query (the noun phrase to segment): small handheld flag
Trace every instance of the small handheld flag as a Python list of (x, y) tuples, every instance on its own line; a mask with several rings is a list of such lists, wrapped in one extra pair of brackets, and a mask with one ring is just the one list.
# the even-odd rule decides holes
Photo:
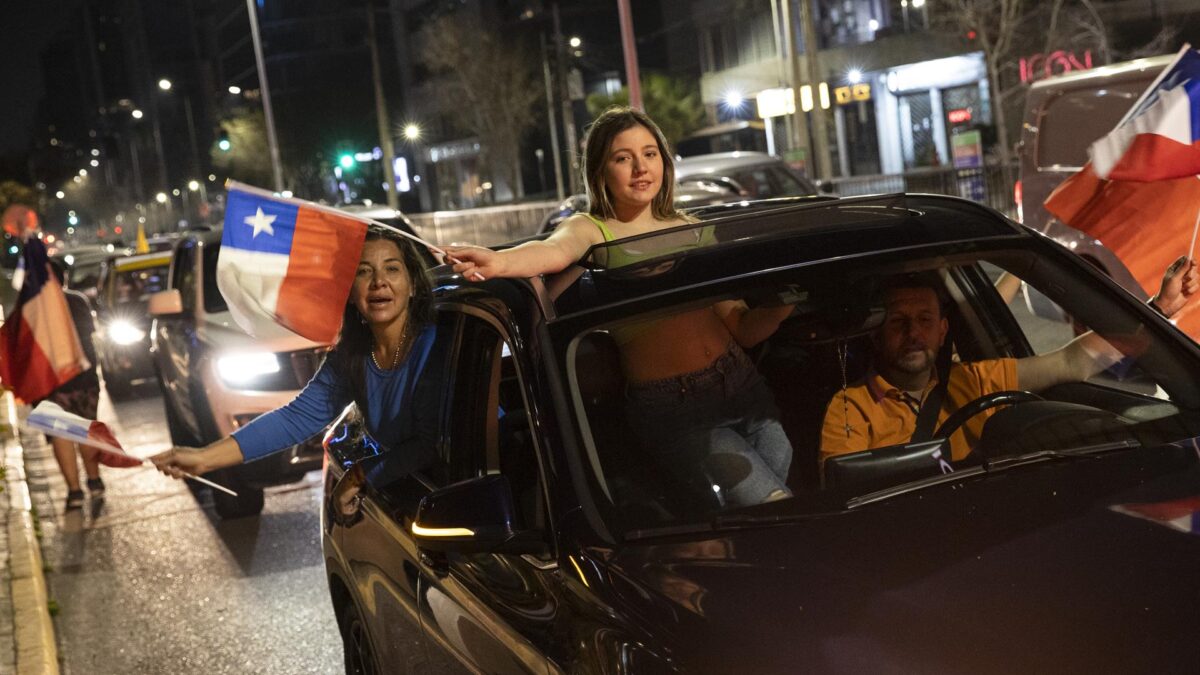
[[(65, 439), (97, 450), (97, 460), (104, 465), (117, 468), (128, 468), (143, 465), (148, 460), (127, 454), (107, 426), (101, 422), (87, 419), (68, 412), (53, 402), (46, 400), (38, 404), (31, 412), (26, 421), (27, 426), (48, 435)], [(189, 478), (237, 497), (237, 493), (201, 477), (188, 474)]]

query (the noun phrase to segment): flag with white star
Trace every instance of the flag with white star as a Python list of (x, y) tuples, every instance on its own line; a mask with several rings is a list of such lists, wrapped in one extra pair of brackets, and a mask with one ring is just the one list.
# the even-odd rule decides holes
[(270, 335), (277, 325), (315, 342), (330, 343), (336, 338), (366, 232), (366, 222), (338, 211), (299, 200), (281, 198), (262, 190), (231, 182), (228, 187), (224, 229), (217, 267), (217, 284), (236, 323), (249, 334), (256, 336)]

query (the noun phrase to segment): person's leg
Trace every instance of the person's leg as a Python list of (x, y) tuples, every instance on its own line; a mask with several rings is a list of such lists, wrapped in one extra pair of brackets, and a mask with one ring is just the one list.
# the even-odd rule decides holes
[(95, 449), (80, 445), (79, 450), (83, 460), (84, 470), (87, 479), (86, 483), (88, 491), (92, 497), (103, 497), (105, 490), (105, 486), (99, 474), (99, 468), (98, 453)]
[(709, 435), (709, 448), (703, 464), (706, 473), (720, 489), (726, 503), (731, 506), (742, 506), (756, 504), (791, 495), (783, 481), (768, 464), (748, 439), (734, 426), (713, 428)]
[(64, 439), (58, 438), (52, 438), (52, 446), (55, 457), (68, 488), (68, 493), (66, 503), (66, 508), (71, 509), (82, 507), (84, 499), (79, 480), (75, 444)]

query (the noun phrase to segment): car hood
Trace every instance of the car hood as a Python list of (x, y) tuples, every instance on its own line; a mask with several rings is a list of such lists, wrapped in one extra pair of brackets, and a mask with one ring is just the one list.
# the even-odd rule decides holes
[(949, 486), (942, 486), (824, 517), (771, 526), (727, 528), (705, 538), (673, 538), (629, 544), (596, 563), (612, 577), (621, 605), (637, 608), (641, 622), (684, 671), (780, 673), (804, 672), (1200, 672), (1200, 644), (1195, 637), (1200, 615), (1200, 474), (1196, 451), (1172, 446), (1053, 464), (1027, 466)]
[(198, 337), (203, 341), (224, 352), (270, 351), (280, 353), (320, 347), (321, 345), (296, 335), (279, 326), (273, 325), (263, 327), (263, 335), (251, 336), (241, 329), (234, 321), (229, 311), (223, 311), (204, 315), (197, 327)]

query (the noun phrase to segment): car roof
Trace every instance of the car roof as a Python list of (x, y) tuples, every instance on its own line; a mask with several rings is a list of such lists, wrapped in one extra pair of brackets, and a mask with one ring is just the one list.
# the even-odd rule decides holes
[(116, 271), (120, 272), (144, 269), (169, 265), (172, 257), (172, 251), (167, 250), (155, 252), (114, 258), (112, 262), (113, 267)]
[[(544, 280), (495, 280), (478, 284), (465, 283), (446, 266), (433, 270), (439, 292), (463, 295), (492, 291), (505, 285), (525, 288), (549, 324), (591, 314), (608, 314), (619, 305), (685, 289), (768, 271), (858, 256), (957, 243), (967, 244), (1014, 238), (1033, 239), (1031, 232), (991, 209), (965, 199), (935, 195), (894, 194), (847, 198), (797, 198), (733, 204), (726, 215), (708, 218), (696, 223), (593, 246), (580, 263)], [(606, 267), (603, 263), (605, 249), (633, 245), (652, 252), (657, 241), (665, 243), (662, 255), (650, 255), (631, 265)], [(670, 238), (705, 228), (713, 230), (712, 242), (683, 248), (670, 245)], [(521, 310), (520, 303), (504, 300), (511, 310)], [(557, 288), (552, 298), (546, 288)]]
[(766, 153), (751, 151), (735, 151), (694, 156), (681, 159), (676, 162), (676, 181), (705, 174), (719, 174), (735, 169), (766, 164), (785, 165), (780, 159)]
[(1147, 69), (1162, 69), (1175, 58), (1175, 54), (1136, 59), (1125, 62), (1097, 67), (1089, 70), (1068, 73), (1040, 80), (1032, 84), (1031, 90), (1036, 91), (1048, 88), (1057, 88), (1062, 86), (1093, 81), (1106, 81), (1114, 78), (1118, 79), (1131, 73), (1139, 73)]

